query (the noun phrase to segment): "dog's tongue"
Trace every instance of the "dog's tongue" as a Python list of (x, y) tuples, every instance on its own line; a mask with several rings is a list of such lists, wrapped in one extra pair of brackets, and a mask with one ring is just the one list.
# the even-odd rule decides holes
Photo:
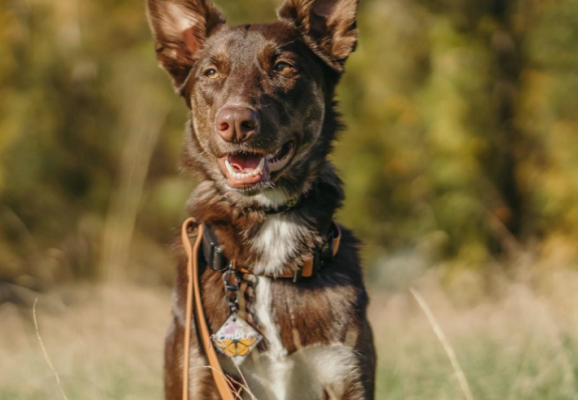
[(234, 170), (239, 171), (253, 170), (257, 168), (262, 158), (262, 156), (254, 154), (238, 154), (234, 155), (229, 155), (229, 162), (234, 169)]

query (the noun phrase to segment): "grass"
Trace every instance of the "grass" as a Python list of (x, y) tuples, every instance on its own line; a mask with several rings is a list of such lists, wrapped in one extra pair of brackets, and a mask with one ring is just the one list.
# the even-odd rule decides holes
[[(442, 288), (434, 277), (422, 278), (421, 292), (435, 315), (455, 352), (476, 400), (561, 400), (578, 398), (578, 388), (576, 384), (578, 329), (577, 321), (578, 291), (578, 275), (566, 272), (549, 278), (549, 282), (542, 282), (539, 288), (520, 283), (503, 283), (494, 296), (477, 300), (473, 305), (465, 306), (459, 303), (460, 294)], [(376, 330), (380, 357), (378, 399), (425, 399), (464, 399), (455, 371), (426, 318), (416, 311), (415, 300), (404, 292), (379, 301), (386, 306), (373, 309), (372, 316)], [(543, 293), (555, 290), (548, 296)]]
[[(389, 293), (374, 287), (370, 315), (374, 328), (379, 358), (377, 398), (390, 400), (465, 400), (456, 371), (433, 328), (437, 324), (461, 368), (475, 400), (578, 400), (578, 274), (566, 271), (554, 271), (522, 279), (491, 278), (491, 296), (477, 290), (485, 281), (475, 273), (464, 273), (448, 282), (440, 271), (432, 270), (412, 283), (436, 320), (433, 325), (408, 289)], [(162, 350), (164, 333), (169, 321), (170, 292), (167, 288), (149, 287), (130, 287), (109, 285), (103, 287), (79, 286), (64, 288), (39, 297), (37, 308), (38, 329), (47, 353), (60, 378), (65, 393), (69, 400), (132, 399), (162, 399)], [(7, 303), (0, 305), (0, 400), (48, 400), (63, 399), (59, 386), (44, 358), (33, 321), (32, 306), (36, 294), (29, 293), (28, 305), (20, 307)]]
[[(162, 356), (163, 338), (168, 325), (170, 308), (170, 293), (168, 289), (125, 287), (106, 287), (102, 288), (77, 287), (61, 290), (39, 298), (36, 312), (41, 336), (47, 352), (61, 380), (65, 393), (70, 400), (115, 399), (162, 399)], [(32, 318), (32, 308), (19, 308), (5, 303), (0, 309), (0, 400), (27, 400), (62, 399), (57, 383), (44, 359), (41, 347), (37, 339)]]

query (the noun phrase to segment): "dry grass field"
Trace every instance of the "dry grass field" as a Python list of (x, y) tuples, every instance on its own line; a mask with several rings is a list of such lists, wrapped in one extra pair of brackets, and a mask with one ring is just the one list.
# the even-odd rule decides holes
[[(456, 375), (461, 368), (474, 400), (577, 400), (578, 342), (578, 274), (565, 271), (553, 271), (506, 278), (503, 273), (488, 279), (467, 271), (450, 278), (436, 270), (431, 270), (411, 284), (434, 315), (436, 321), (430, 321), (408, 288), (386, 294), (383, 288), (374, 288), (371, 316), (379, 351), (378, 400), (451, 400), (468, 399)], [(143, 400), (162, 399), (162, 356), (163, 336), (169, 319), (170, 293), (166, 288), (107, 285), (103, 287), (77, 286), (38, 296), (36, 311), (40, 336), (62, 385), (63, 392), (69, 400)], [(63, 398), (53, 372), (45, 361), (34, 323), (32, 307), (37, 294), (23, 291), (20, 295), (28, 303), (18, 307), (9, 303), (0, 306), (0, 400), (54, 400)], [(447, 341), (445, 350), (434, 331), (432, 323), (440, 330)], [(452, 366), (446, 352), (454, 352), (460, 367)]]

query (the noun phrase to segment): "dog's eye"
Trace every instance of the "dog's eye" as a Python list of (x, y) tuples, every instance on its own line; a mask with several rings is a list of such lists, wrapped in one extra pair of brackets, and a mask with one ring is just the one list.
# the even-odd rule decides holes
[(214, 68), (209, 68), (204, 72), (204, 76), (211, 79), (215, 79), (219, 77), (219, 75), (218, 71)]
[(294, 68), (292, 65), (286, 62), (279, 62), (277, 63), (276, 63), (274, 68), (276, 71), (284, 73), (292, 71)]

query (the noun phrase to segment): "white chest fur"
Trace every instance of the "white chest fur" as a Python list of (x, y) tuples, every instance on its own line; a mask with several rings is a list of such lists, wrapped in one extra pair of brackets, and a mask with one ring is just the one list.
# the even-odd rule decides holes
[[(246, 399), (295, 400), (323, 400), (325, 392), (332, 394), (331, 398), (340, 399), (349, 381), (354, 378), (357, 367), (357, 360), (354, 352), (351, 348), (339, 343), (328, 345), (316, 345), (303, 348), (289, 356), (282, 343), (279, 329), (272, 306), (273, 293), (271, 279), (260, 277), (257, 285), (255, 311), (263, 335), (268, 345), (268, 351), (260, 354), (255, 350), (240, 367), (243, 378), (249, 386), (251, 394), (246, 394)], [(238, 371), (229, 360), (222, 359), (226, 372), (238, 376)]]
[(259, 262), (252, 266), (256, 274), (261, 274), (272, 275), (276, 273), (281, 273), (289, 260), (296, 256), (298, 244), (307, 233), (307, 228), (298, 220), (290, 215), (279, 214), (267, 217), (261, 228), (251, 241), (254, 250), (260, 254)]
[[(325, 400), (324, 393), (331, 393), (331, 399), (341, 399), (348, 384), (356, 379), (357, 361), (353, 350), (340, 344), (325, 346), (309, 346), (298, 351), (290, 356), (279, 359), (272, 357), (269, 353), (259, 354), (255, 353), (254, 357), (249, 356), (240, 368), (242, 375), (241, 380), (247, 383), (250, 393), (245, 392), (244, 399), (293, 400)], [(235, 375), (239, 374), (238, 370), (225, 361), (224, 365), (226, 372)]]

